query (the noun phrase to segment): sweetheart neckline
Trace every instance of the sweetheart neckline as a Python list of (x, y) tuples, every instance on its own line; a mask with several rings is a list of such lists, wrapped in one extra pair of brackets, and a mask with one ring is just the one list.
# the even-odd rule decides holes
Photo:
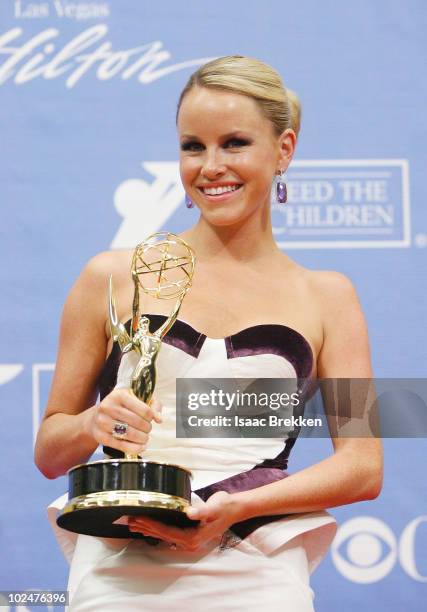
[[(315, 360), (315, 353), (310, 343), (301, 332), (287, 325), (276, 323), (262, 323), (246, 327), (238, 331), (223, 337), (215, 338), (208, 335), (196, 329), (188, 322), (181, 318), (177, 318), (176, 321), (188, 327), (197, 334), (204, 337), (209, 340), (219, 341), (223, 342), (238, 335), (260, 327), (280, 327), (291, 331), (299, 336), (307, 346), (309, 349), (311, 354), (312, 364)], [(161, 317), (166, 319), (167, 315), (156, 313), (143, 313), (142, 316), (151, 317)], [(131, 323), (131, 317), (126, 321), (126, 325)], [(167, 335), (172, 331), (173, 327), (172, 327), (166, 335)]]

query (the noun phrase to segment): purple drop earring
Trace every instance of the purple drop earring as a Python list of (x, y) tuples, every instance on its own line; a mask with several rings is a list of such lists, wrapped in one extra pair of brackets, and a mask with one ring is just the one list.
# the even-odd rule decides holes
[(190, 209), (194, 207), (194, 204), (188, 195), (189, 194), (185, 194), (185, 201), (186, 207)]
[(287, 188), (283, 178), (284, 172), (280, 170), (280, 174), (276, 180), (276, 199), (279, 204), (285, 204), (287, 200)]

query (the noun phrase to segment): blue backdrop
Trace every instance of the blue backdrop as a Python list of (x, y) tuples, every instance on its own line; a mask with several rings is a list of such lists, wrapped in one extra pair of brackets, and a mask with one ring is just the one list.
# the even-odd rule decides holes
[[(276, 240), (300, 263), (311, 268), (340, 270), (355, 283), (368, 321), (375, 374), (379, 377), (425, 377), (427, 335), (425, 277), (427, 240), (425, 39), (427, 6), (423, 0), (362, 0), (337, 3), (330, 0), (202, 2), (107, 0), (2, 0), (0, 7), (0, 88), (1, 296), (0, 399), (2, 407), (0, 432), (2, 513), (0, 519), (0, 589), (65, 588), (67, 568), (47, 523), (44, 506), (67, 488), (65, 479), (46, 481), (32, 464), (32, 447), (52, 375), (62, 303), (87, 258), (102, 250), (131, 246), (161, 227), (177, 232), (193, 222), (197, 213), (185, 209), (178, 177), (174, 116), (177, 97), (191, 71), (210, 57), (239, 53), (260, 58), (278, 68), (286, 84), (300, 93), (303, 109), (302, 130), (295, 161), (288, 172), (290, 200), (285, 209), (273, 211)], [(342, 610), (391, 611), (424, 609), (427, 577), (427, 497), (424, 472), (426, 440), (389, 440), (385, 442), (386, 473), (383, 493), (378, 500), (333, 510), (341, 526), (330, 555), (312, 577), (318, 611)], [(289, 464), (292, 472), (325, 456), (331, 449), (329, 441), (298, 440)]]

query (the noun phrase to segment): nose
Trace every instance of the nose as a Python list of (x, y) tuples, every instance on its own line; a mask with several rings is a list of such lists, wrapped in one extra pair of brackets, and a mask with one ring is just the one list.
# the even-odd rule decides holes
[(205, 178), (209, 180), (213, 180), (225, 174), (227, 170), (226, 166), (222, 158), (221, 151), (215, 148), (206, 151), (206, 153), (203, 165), (201, 169), (201, 175)]

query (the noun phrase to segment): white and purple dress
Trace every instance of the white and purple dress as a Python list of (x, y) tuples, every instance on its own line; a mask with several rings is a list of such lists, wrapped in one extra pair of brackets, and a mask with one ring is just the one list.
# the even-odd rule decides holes
[[(57, 527), (55, 521), (58, 510), (67, 501), (64, 495), (49, 508), (50, 518), (65, 555), (71, 563), (69, 582), (71, 612), (130, 611), (134, 610), (188, 612), (199, 610), (225, 612), (233, 611), (308, 612), (313, 610), (313, 593), (309, 584), (309, 576), (324, 555), (336, 531), (336, 521), (325, 511), (290, 515), (281, 518), (261, 517), (249, 520), (232, 527), (231, 532), (237, 536), (231, 546), (223, 546), (220, 538), (198, 552), (175, 550), (165, 543), (153, 545), (143, 540), (106, 539), (72, 534)], [(176, 438), (176, 378), (292, 378), (297, 382), (310, 377), (313, 365), (313, 355), (309, 344), (300, 333), (286, 326), (271, 324), (253, 326), (223, 339), (212, 339), (178, 319), (165, 337), (157, 361), (157, 378), (155, 394), (162, 404), (162, 423), (153, 425), (144, 459), (179, 464), (192, 470), (193, 504), (219, 490), (234, 491), (246, 490), (284, 478), (289, 454), (296, 439), (270, 438)], [(121, 356), (119, 347), (115, 344), (100, 376), (101, 398), (115, 387), (128, 387), (137, 357), (134, 352)], [(157, 329), (166, 319), (160, 315), (150, 315), (150, 328)], [(114, 449), (104, 449), (111, 456)]]

